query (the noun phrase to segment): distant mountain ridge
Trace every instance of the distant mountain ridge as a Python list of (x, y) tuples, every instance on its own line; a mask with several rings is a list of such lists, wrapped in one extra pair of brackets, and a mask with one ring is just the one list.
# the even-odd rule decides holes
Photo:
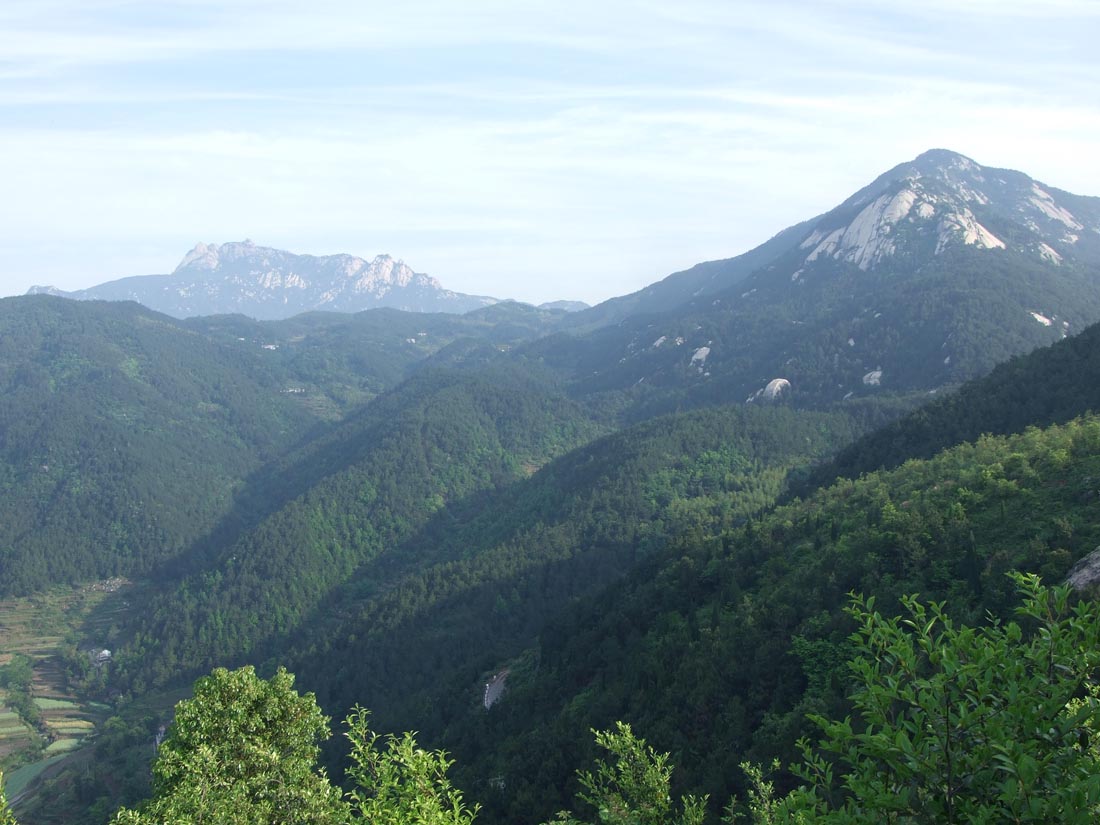
[(380, 255), (369, 261), (349, 254), (323, 256), (303, 255), (257, 245), (247, 240), (220, 244), (198, 243), (183, 259), (171, 274), (129, 277), (68, 293), (49, 287), (31, 287), (30, 294), (45, 293), (81, 300), (134, 300), (150, 308), (175, 317), (239, 313), (260, 320), (279, 320), (308, 311), (356, 312), (383, 306), (409, 311), (462, 313), (499, 302), (493, 297), (468, 295), (445, 289), (437, 279), (418, 272), (388, 255)]

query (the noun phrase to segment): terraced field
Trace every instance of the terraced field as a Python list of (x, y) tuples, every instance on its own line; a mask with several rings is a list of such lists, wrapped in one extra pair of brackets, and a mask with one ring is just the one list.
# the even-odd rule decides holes
[(39, 728), (49, 742), (44, 751), (48, 755), (71, 751), (78, 747), (82, 739), (94, 732), (96, 723), (101, 719), (100, 714), (71, 698), (63, 687), (65, 681), (55, 657), (50, 656), (38, 661), (35, 666), (35, 676), (33, 686), (33, 701), (38, 710), (41, 722)]
[(108, 707), (81, 700), (70, 687), (62, 666), (61, 652), (63, 648), (89, 651), (89, 664), (96, 653), (106, 648), (126, 606), (130, 584), (118, 579), (76, 587), (59, 588), (34, 597), (0, 600), (0, 668), (18, 661), (29, 661), (32, 669), (29, 684), (25, 689), (19, 686), (0, 687), (0, 768), (4, 769), (11, 798), (24, 787), (61, 756), (79, 749), (104, 718)]
[(0, 689), (0, 764), (4, 764), (12, 754), (23, 752), (36, 748), (41, 740), (33, 729), (22, 720), (7, 704), (7, 692)]

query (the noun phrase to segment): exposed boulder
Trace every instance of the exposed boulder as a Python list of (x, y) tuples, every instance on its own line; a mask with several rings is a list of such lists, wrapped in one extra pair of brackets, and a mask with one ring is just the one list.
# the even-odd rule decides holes
[(1100, 583), (1100, 545), (1090, 553), (1078, 561), (1071, 569), (1066, 578), (1066, 583), (1076, 590), (1080, 591)]
[(767, 402), (771, 402), (776, 401), (781, 394), (790, 390), (791, 386), (789, 380), (782, 378), (777, 378), (771, 380), (766, 386), (757, 391), (745, 401), (749, 403), (759, 400)]

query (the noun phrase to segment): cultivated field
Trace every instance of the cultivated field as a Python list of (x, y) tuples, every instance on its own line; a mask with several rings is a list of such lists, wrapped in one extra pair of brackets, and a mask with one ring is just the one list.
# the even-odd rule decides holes
[[(4, 770), (10, 798), (15, 796), (44, 769), (63, 755), (79, 749), (103, 719), (108, 707), (83, 700), (70, 685), (62, 665), (62, 651), (107, 650), (128, 605), (127, 597), (131, 586), (123, 580), (116, 579), (79, 586), (59, 588), (31, 597), (0, 600), (0, 668), (26, 657), (33, 669), (28, 691), (16, 686), (0, 687), (0, 767)], [(88, 655), (89, 668), (93, 657)]]

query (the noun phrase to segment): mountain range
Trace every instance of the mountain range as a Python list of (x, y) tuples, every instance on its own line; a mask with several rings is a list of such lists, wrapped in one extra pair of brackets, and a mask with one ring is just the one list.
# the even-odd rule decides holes
[[(414, 728), (458, 759), (459, 779), (488, 822), (541, 822), (569, 802), (573, 771), (592, 756), (589, 730), (629, 719), (660, 749), (674, 750), (677, 788), (711, 794), (712, 814), (742, 787), (740, 760), (791, 762), (809, 712), (844, 712), (847, 591), (875, 594), (887, 610), (914, 589), (948, 601), (966, 619), (1009, 611), (1008, 568), (1059, 576), (1095, 545), (1100, 423), (1080, 417), (1096, 406), (1100, 309), (1100, 198), (1080, 197), (940, 149), (892, 169), (838, 205), (736, 258), (697, 265), (636, 293), (587, 309), (496, 302), (459, 314), (382, 308), (273, 317), (293, 296), (321, 300), (321, 272), (345, 285), (320, 308), (354, 307), (353, 295), (398, 300), (404, 289), (435, 289), (391, 259), (311, 258), (243, 244), (195, 247), (173, 274), (117, 282), (192, 301), (179, 312), (37, 294), (0, 302), (0, 594), (31, 593), (108, 576), (131, 576), (140, 590), (93, 641), (114, 651), (110, 663), (92, 670), (74, 642), (50, 660), (77, 690), (111, 705), (100, 736), (22, 798), (34, 821), (101, 822), (114, 804), (147, 794), (150, 741), (191, 679), (217, 665), (290, 666), (335, 719), (362, 702), (383, 731)], [(337, 741), (326, 745), (330, 771), (338, 776), (342, 756)], [(235, 314), (206, 315), (202, 308), (237, 301)], [(502, 686), (490, 709), (483, 686)]]
[(249, 240), (219, 244), (197, 244), (170, 274), (129, 277), (68, 293), (49, 287), (31, 287), (30, 294), (52, 294), (80, 300), (132, 300), (176, 318), (235, 313), (263, 320), (283, 319), (308, 311), (356, 312), (379, 307), (390, 307), (407, 311), (462, 313), (498, 302), (491, 297), (467, 295), (447, 290), (433, 277), (412, 271), (404, 262), (382, 254), (369, 261), (347, 254), (324, 256), (301, 255), (256, 245)]

